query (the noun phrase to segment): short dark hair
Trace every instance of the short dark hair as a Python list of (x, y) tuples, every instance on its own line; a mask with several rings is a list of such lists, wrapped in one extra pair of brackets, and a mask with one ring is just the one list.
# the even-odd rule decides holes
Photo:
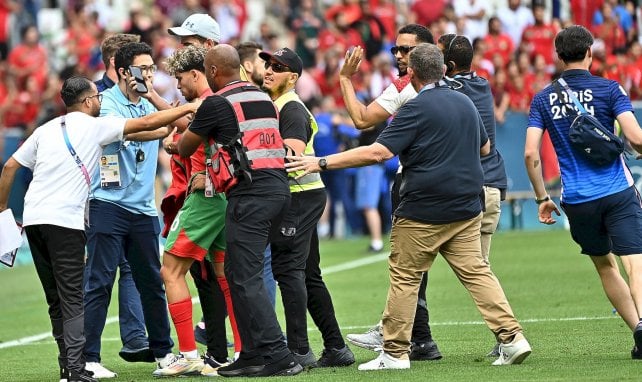
[(592, 45), (594, 41), (592, 34), (585, 27), (578, 25), (573, 25), (564, 29), (558, 33), (555, 39), (555, 46), (558, 57), (566, 63), (570, 63), (582, 61), (585, 57), (588, 50)]
[(444, 56), (444, 62), (447, 66), (449, 62), (454, 62), (456, 69), (463, 70), (470, 70), (473, 57), (473, 48), (467, 37), (454, 34), (447, 34), (441, 36), (438, 41), (444, 48), (443, 52)]
[(432, 34), (429, 29), (422, 25), (418, 24), (409, 24), (404, 26), (399, 29), (398, 34), (410, 34), (415, 35), (418, 43), (429, 43), (434, 44), (434, 38)]
[(119, 69), (122, 68), (128, 70), (129, 66), (132, 65), (134, 58), (140, 55), (148, 55), (152, 56), (152, 48), (148, 44), (140, 42), (132, 42), (124, 45), (117, 50), (115, 56), (115, 69), (118, 75), (118, 79), (120, 76)]
[(60, 92), (61, 97), (66, 107), (69, 107), (83, 100), (91, 90), (91, 86), (92, 82), (88, 78), (81, 76), (73, 76), (64, 81), (62, 88)]
[(252, 41), (248, 41), (239, 44), (235, 47), (239, 55), (241, 63), (254, 59), (258, 53), (257, 50), (262, 51), (263, 49), (263, 45), (257, 42)]

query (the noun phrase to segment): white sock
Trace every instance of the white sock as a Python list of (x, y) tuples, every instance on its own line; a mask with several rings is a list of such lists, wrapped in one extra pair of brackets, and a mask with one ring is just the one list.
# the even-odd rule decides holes
[(371, 245), (373, 249), (379, 250), (383, 248), (383, 244), (382, 240), (373, 240), (375, 239), (371, 240)]
[(181, 351), (181, 354), (187, 359), (199, 359), (198, 350), (191, 350), (193, 351), (189, 351), (185, 352)]

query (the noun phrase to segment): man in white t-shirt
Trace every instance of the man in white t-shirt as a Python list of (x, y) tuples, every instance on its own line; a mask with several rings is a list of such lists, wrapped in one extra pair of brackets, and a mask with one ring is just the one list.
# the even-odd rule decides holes
[[(417, 93), (410, 82), (407, 72), (409, 54), (419, 43), (435, 43), (431, 32), (424, 26), (416, 24), (409, 24), (399, 29), (396, 40), (396, 45), (391, 48), (391, 53), (395, 55), (399, 72), (399, 78), (386, 88), (383, 93), (367, 106), (358, 100), (353, 86), (350, 79), (357, 71), (363, 55), (362, 47), (356, 47), (346, 54), (345, 62), (340, 72), (340, 85), (346, 107), (357, 129), (366, 129), (383, 122), (392, 116), (408, 101), (416, 97)], [(429, 324), (429, 315), (425, 298), (419, 298), (412, 333), (412, 346), (410, 356), (410, 360), (437, 360), (443, 357), (433, 339)], [(346, 339), (354, 345), (372, 350), (380, 349), (383, 342), (383, 335), (381, 322), (364, 334), (348, 334)], [(392, 211), (396, 210), (399, 203), (399, 188), (401, 184), (401, 175), (398, 171), (392, 191)], [(425, 296), (426, 283), (422, 283), (419, 296)]]
[(102, 154), (102, 148), (109, 143), (121, 140), (124, 135), (159, 128), (187, 114), (194, 112), (200, 103), (190, 104), (134, 119), (115, 117), (98, 118), (102, 96), (98, 92), (95, 84), (85, 77), (73, 77), (66, 80), (61, 91), (61, 96), (66, 105), (68, 114), (54, 119), (37, 128), (34, 132), (6, 163), (0, 176), (0, 212), (6, 209), (11, 188), (16, 172), (21, 167), (26, 167), (33, 171), (33, 178), (26, 193), (23, 220), (34, 263), (46, 296), (53, 334), (59, 349), (60, 378), (69, 381), (97, 381), (85, 367), (83, 353), (84, 343), (83, 277), (85, 254), (85, 237), (86, 205), (89, 194), (90, 174), (96, 173)]

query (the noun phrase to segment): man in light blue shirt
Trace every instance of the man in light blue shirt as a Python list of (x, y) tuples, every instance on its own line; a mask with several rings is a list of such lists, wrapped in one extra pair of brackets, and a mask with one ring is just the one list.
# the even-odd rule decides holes
[[(119, 264), (126, 260), (131, 267), (131, 272), (140, 296), (145, 323), (149, 339), (149, 351), (145, 356), (134, 360), (148, 362), (161, 361), (172, 352), (173, 343), (170, 337), (170, 329), (162, 280), (160, 276), (159, 241), (160, 224), (154, 202), (154, 183), (158, 154), (158, 140), (168, 133), (161, 130), (153, 132), (129, 135), (127, 141), (116, 142), (105, 147), (103, 153), (106, 161), (94, 178), (91, 192), (90, 225), (87, 231), (88, 256), (85, 277), (85, 331), (87, 338), (85, 354), (89, 367), (97, 378), (115, 377), (114, 373), (100, 365), (100, 338), (104, 327), (116, 270)], [(158, 110), (154, 105), (135, 90), (135, 81), (130, 71), (131, 66), (137, 66), (146, 78), (147, 87), (151, 89), (151, 79), (156, 67), (153, 62), (151, 49), (147, 44), (134, 42), (125, 45), (118, 50), (115, 56), (115, 66), (118, 77), (117, 85), (104, 91), (100, 116), (110, 115), (135, 118), (149, 114)]]

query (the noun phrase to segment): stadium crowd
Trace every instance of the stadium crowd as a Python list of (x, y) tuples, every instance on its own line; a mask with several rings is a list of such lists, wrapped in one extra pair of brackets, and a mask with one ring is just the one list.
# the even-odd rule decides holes
[[(359, 370), (407, 369), (422, 351), (426, 360), (442, 358), (429, 332), (425, 342), (416, 342), (410, 320), (419, 288), (418, 313), (425, 302), (426, 275), (436, 254), (444, 255), (473, 297), (496, 339), (493, 365), (520, 364), (532, 351), (489, 264), (490, 238), (478, 239), (496, 230), (500, 209), (491, 215), (487, 204), (493, 191), (497, 207), (506, 190), (503, 161), (495, 146), (495, 121), (500, 129), (508, 110), (527, 114), (533, 98), (578, 60), (573, 55), (561, 62), (556, 59), (554, 41), (573, 24), (587, 25), (596, 39), (576, 52), (594, 75), (617, 81), (633, 100), (642, 97), (642, 47), (638, 39), (638, 5), (630, 1), (535, 1), (420, 0), (401, 2), (381, 0), (313, 1), (167, 0), (110, 7), (100, 1), (51, 4), (5, 1), (0, 9), (0, 55), (0, 112), (3, 134), (19, 134), (27, 143), (12, 156), (1, 148), (0, 157), (7, 160), (2, 176), (2, 208), (18, 167), (34, 169), (34, 183), (48, 175), (38, 171), (38, 141), (52, 131), (37, 126), (60, 124), (70, 153), (76, 155), (66, 134), (65, 113), (80, 112), (118, 125), (110, 136), (92, 144), (103, 151), (93, 152), (89, 168), (101, 167), (92, 183), (82, 162), (75, 156), (89, 188), (86, 238), (74, 227), (74, 277), (60, 279), (57, 259), (64, 253), (47, 245), (51, 222), (27, 222), (29, 241), (40, 243), (36, 265), (44, 287), (61, 293), (48, 295), (51, 320), (60, 351), (61, 380), (92, 382), (117, 375), (100, 364), (100, 340), (117, 268), (120, 286), (122, 358), (130, 362), (157, 362), (156, 377), (185, 375), (262, 376), (299, 374), (303, 367), (348, 366), (356, 360), (342, 337), (319, 267), (318, 236), (337, 236), (336, 205), (341, 204), (351, 231), (371, 234), (370, 253), (383, 251), (382, 233), (392, 225), (388, 305), (375, 335), (382, 353)], [(214, 310), (204, 310), (207, 352), (200, 358), (193, 328), (191, 296), (184, 277), (190, 271), (205, 309), (209, 296)], [(160, 227), (152, 197), (155, 172), (159, 198), (168, 187), (171, 207), (165, 217), (167, 242), (162, 260), (158, 251)], [(557, 162), (550, 139), (542, 132), (543, 181), (554, 184), (560, 169), (545, 164)], [(324, 337), (324, 350), (317, 360), (307, 341), (306, 307)], [(266, 273), (278, 281), (286, 314), (287, 343), (274, 313), (274, 280), (263, 279)], [(409, 237), (434, 227), (448, 236), (441, 244), (426, 234), (415, 248), (394, 237), (403, 233)], [(225, 310), (229, 313), (237, 349), (233, 362), (226, 357), (224, 328)], [(84, 307), (68, 312), (67, 305), (78, 283), (83, 282)], [(642, 325), (629, 319), (635, 342), (632, 358), (641, 358)], [(438, 187), (427, 185), (446, 168), (471, 169), (457, 172)], [(412, 140), (417, 125), (439, 128), (447, 139), (439, 141), (422, 129)], [(157, 121), (174, 121), (154, 131), (149, 122), (133, 130), (125, 121)], [(169, 318), (176, 329), (180, 355), (173, 354)], [(417, 254), (428, 254), (409, 266), (404, 260)], [(397, 169), (396, 153), (404, 160), (403, 176)], [(176, 104), (203, 101), (203, 107)], [(545, 194), (536, 203), (553, 203)], [(202, 224), (203, 208), (211, 214)], [(86, 265), (81, 261), (87, 241)], [(461, 131), (447, 128), (455, 122)]]
[[(579, 1), (540, 1), (500, 0), (486, 1), (464, 0), (366, 1), (354, 0), (248, 1), (232, 0), (204, 1), (192, 0), (138, 1), (110, 6), (104, 1), (8, 1), (0, 3), (0, 131), (26, 138), (35, 127), (64, 111), (59, 92), (62, 82), (73, 74), (99, 79), (106, 66), (100, 56), (100, 42), (111, 34), (119, 32), (139, 34), (142, 41), (150, 44), (159, 69), (154, 76), (154, 87), (169, 102), (182, 99), (162, 62), (178, 47), (179, 42), (166, 33), (167, 28), (181, 23), (190, 13), (210, 13), (221, 25), (221, 41), (234, 45), (247, 40), (259, 42), (268, 52), (289, 45), (303, 60), (304, 72), (296, 87), (302, 99), (321, 120), (316, 150), (324, 154), (370, 143), (376, 134), (358, 135), (344, 111), (339, 82), (339, 71), (347, 48), (357, 45), (365, 47), (366, 56), (354, 81), (358, 97), (368, 103), (392, 82), (396, 74), (395, 61), (389, 50), (394, 43), (396, 28), (414, 22), (428, 26), (437, 40), (443, 34), (455, 33), (469, 37), (474, 47), (473, 70), (491, 82), (495, 101), (497, 122), (501, 125), (508, 111), (527, 113), (532, 97), (558, 73), (552, 40), (559, 29), (570, 24), (586, 25), (596, 36), (592, 73), (620, 82), (633, 101), (642, 98), (642, 46), (638, 40), (638, 2), (613, 0)], [(327, 176), (338, 178), (328, 187), (330, 206), (319, 229), (322, 236), (343, 235), (342, 223), (335, 228), (337, 200), (343, 207), (349, 233), (358, 234), (368, 229), (354, 195), (356, 171), (346, 170)], [(384, 233), (390, 228), (388, 198), (375, 198), (378, 215), (382, 220)], [(397, 164), (393, 160), (378, 187), (383, 197), (387, 192)], [(546, 137), (543, 144), (545, 162), (554, 164), (554, 154)], [(554, 166), (545, 172), (545, 180), (554, 184), (560, 171)], [(170, 177), (165, 165), (159, 173), (161, 187), (168, 185)], [(12, 154), (5, 151), (0, 137), (0, 161)], [(167, 163), (167, 157), (161, 154), (161, 164)]]

